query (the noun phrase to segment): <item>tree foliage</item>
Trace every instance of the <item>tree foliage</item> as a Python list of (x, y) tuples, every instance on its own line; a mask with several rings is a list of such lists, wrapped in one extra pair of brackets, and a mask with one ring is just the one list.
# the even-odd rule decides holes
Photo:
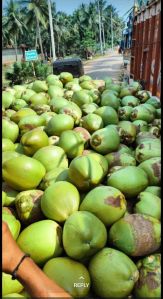
[[(30, 48), (37, 48), (40, 53), (46, 53), (51, 57), (51, 44), (50, 31), (47, 0), (10, 0), (3, 12), (2, 25), (2, 32), (3, 46), (14, 45), (15, 38), (18, 46), (21, 44), (25, 44)], [(58, 57), (63, 57), (76, 54), (82, 56), (87, 56), (88, 52), (96, 52), (99, 48), (99, 23), (97, 5), (97, 0), (92, 1), (87, 5), (82, 3), (70, 16), (61, 11), (56, 11), (55, 1), (52, 4), (52, 11), (54, 35), (55, 41), (56, 53)], [(111, 46), (111, 11), (112, 13), (114, 40), (114, 46), (118, 43), (121, 38), (122, 30), (124, 26), (123, 20), (119, 16), (115, 8), (111, 5), (107, 5), (107, 1), (103, 0), (99, 0), (102, 29), (103, 30), (102, 35), (104, 47), (107, 48)]]

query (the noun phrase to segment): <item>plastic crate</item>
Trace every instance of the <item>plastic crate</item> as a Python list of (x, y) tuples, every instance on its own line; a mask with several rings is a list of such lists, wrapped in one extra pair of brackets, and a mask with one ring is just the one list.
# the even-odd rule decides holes
[(53, 64), (53, 73), (57, 75), (58, 75), (62, 72), (69, 72), (75, 77), (79, 77), (83, 75), (84, 75), (84, 71), (83, 64), (80, 58), (75, 58), (71, 59), (62, 59), (56, 60)]

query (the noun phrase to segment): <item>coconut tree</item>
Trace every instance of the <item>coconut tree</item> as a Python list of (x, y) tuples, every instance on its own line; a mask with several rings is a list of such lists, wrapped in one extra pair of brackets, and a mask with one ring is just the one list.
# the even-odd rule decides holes
[(8, 41), (14, 46), (15, 50), (16, 58), (16, 62), (17, 60), (17, 44), (18, 38), (20, 34), (23, 34), (23, 30), (26, 30), (26, 27), (22, 19), (20, 9), (18, 3), (12, 0), (10, 0), (10, 1), (5, 9), (5, 19), (2, 20), (4, 20), (3, 27), (4, 28), (3, 32), (6, 32), (8, 37)]
[(60, 12), (57, 12), (54, 18), (54, 30), (55, 34), (57, 37), (57, 50), (58, 56), (61, 51), (62, 48), (62, 53), (64, 57), (65, 53), (67, 41), (69, 38), (71, 34), (70, 31), (70, 24), (68, 16), (64, 13), (59, 11)]
[(45, 28), (47, 28), (48, 16), (48, 10), (47, 1), (45, 0), (19, 0), (19, 3), (22, 5), (26, 5), (28, 12), (27, 11), (26, 22), (27, 26), (34, 26), (35, 29), (36, 27), (36, 41), (35, 46), (37, 46), (37, 37), (39, 40), (40, 48), (42, 57), (44, 57), (43, 47), (42, 43), (41, 32), (40, 24), (41, 25)]
[(4, 45), (8, 43), (9, 37), (9, 32), (7, 27), (8, 17), (6, 16), (2, 16), (2, 45), (4, 48)]

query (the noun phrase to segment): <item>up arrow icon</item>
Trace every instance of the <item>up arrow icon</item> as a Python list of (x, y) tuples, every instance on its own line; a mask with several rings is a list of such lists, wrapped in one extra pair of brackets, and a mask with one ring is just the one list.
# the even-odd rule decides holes
[(84, 280), (84, 277), (82, 276), (78, 279), (80, 279)]

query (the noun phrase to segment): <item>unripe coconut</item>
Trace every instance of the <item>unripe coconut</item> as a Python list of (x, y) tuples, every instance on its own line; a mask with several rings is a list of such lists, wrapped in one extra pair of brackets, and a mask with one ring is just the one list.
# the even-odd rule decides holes
[(130, 83), (129, 86), (134, 88), (136, 92), (137, 91), (142, 90), (142, 86), (138, 81), (134, 81)]
[(58, 113), (61, 114), (65, 114), (70, 116), (74, 119), (74, 123), (75, 125), (79, 124), (79, 122), (82, 116), (82, 112), (80, 108), (79, 109), (78, 105), (72, 102), (69, 102), (68, 104), (59, 109)]
[(159, 98), (155, 96), (151, 96), (146, 102), (148, 104), (154, 105), (152, 106), (155, 107), (157, 109), (159, 109), (161, 107), (161, 103)]
[(49, 121), (45, 129), (48, 135), (48, 136), (57, 135), (55, 136), (60, 136), (64, 131), (73, 129), (74, 125), (74, 120), (72, 116), (65, 114), (67, 115), (62, 114), (58, 114), (58, 115), (53, 116)]
[(138, 197), (138, 201), (135, 205), (134, 210), (135, 213), (141, 214), (148, 215), (155, 218), (159, 220), (161, 219), (161, 199), (157, 196), (149, 192), (145, 191), (143, 192), (141, 192)]
[[(67, 90), (68, 91), (74, 91), (72, 92), (77, 91), (82, 89), (79, 84), (74, 82), (75, 81), (71, 81), (71, 82), (66, 83), (65, 87)], [(73, 96), (73, 93), (72, 94)]]
[(85, 116), (80, 120), (80, 124), (91, 133), (92, 133), (98, 130), (99, 129), (103, 128), (103, 121), (101, 117), (101, 116), (91, 113)]
[(2, 107), (6, 109), (9, 108), (14, 101), (15, 99), (14, 94), (10, 93), (12, 92), (7, 91), (3, 91), (2, 94)]
[(107, 157), (105, 157), (102, 155), (98, 153), (94, 152), (87, 152), (89, 153), (84, 153), (84, 155), (89, 155), (89, 157), (91, 157), (95, 159), (101, 166), (103, 170), (103, 177), (105, 177), (106, 173), (107, 175), (108, 169), (108, 162), (106, 158)]
[(161, 180), (161, 158), (159, 157), (155, 157), (157, 158), (153, 158), (146, 160), (139, 164), (138, 168), (140, 168), (144, 170), (144, 171), (147, 175), (149, 183), (149, 186), (160, 186)]
[(30, 254), (30, 256), (35, 262), (41, 266), (47, 262), (50, 258), (59, 256), (60, 255), (62, 251), (61, 244), (62, 232), (62, 228), (55, 221), (49, 220), (42, 220), (31, 224), (24, 229), (20, 234), (17, 240), (17, 243), (21, 250), (26, 253)]
[[(89, 271), (92, 283), (92, 287), (96, 295), (103, 298), (126, 298), (126, 296), (130, 295), (139, 276), (139, 273), (136, 266), (132, 260), (128, 256), (122, 252), (111, 248), (106, 247), (97, 253), (91, 260), (89, 264)], [(118, 282), (116, 281), (118, 277)]]
[(2, 121), (2, 138), (6, 138), (11, 140), (14, 144), (17, 139), (19, 134), (19, 128), (17, 124), (12, 121), (8, 119), (3, 118)]
[(20, 120), (18, 125), (21, 133), (21, 136), (27, 132), (29, 132), (29, 131), (38, 127), (44, 126), (46, 122), (44, 118), (40, 115), (41, 116), (37, 115), (31, 115), (24, 117)]
[(79, 79), (79, 83), (82, 83), (84, 81), (88, 81), (93, 79), (91, 77), (87, 75), (82, 75), (84, 76), (80, 76)]
[(57, 75), (51, 74), (47, 76), (46, 81), (48, 85), (53, 85), (53, 82), (55, 85), (56, 80), (59, 80), (59, 77)]
[(95, 216), (91, 213), (86, 211), (77, 211), (70, 216), (66, 221), (64, 225), (63, 232), (63, 245), (66, 252), (68, 256), (74, 259), (79, 260), (83, 260), (93, 255), (105, 246), (107, 240), (107, 236), (106, 229), (103, 223)]
[(44, 104), (40, 105), (42, 104), (38, 104), (33, 106), (32, 104), (31, 107), (32, 107), (34, 111), (36, 111), (37, 114), (40, 115), (46, 112), (50, 112), (51, 111), (49, 105)]
[(86, 81), (82, 81), (84, 82), (80, 83), (80, 87), (85, 90), (91, 90), (96, 88), (96, 86), (93, 81), (94, 80), (88, 80)]
[(36, 94), (34, 90), (30, 89), (26, 89), (22, 96), (22, 99), (28, 103), (29, 100), (32, 95)]
[(114, 153), (110, 153), (106, 155), (105, 156), (108, 162), (109, 168), (113, 167), (114, 166), (136, 166), (136, 161), (134, 157), (127, 153), (113, 152)]
[(9, 294), (3, 297), (6, 297), (11, 298), (9, 297), (14, 298), (26, 298), (22, 295), (17, 293), (13, 293)]
[(58, 144), (60, 148), (62, 148), (67, 155), (68, 158), (72, 159), (76, 157), (81, 155), (84, 149), (84, 142), (79, 133), (75, 131), (71, 130), (63, 131), (60, 137), (59, 142)]
[(3, 272), (2, 275), (2, 296), (4, 296), (8, 297), (9, 294), (14, 293), (20, 293), (23, 289), (23, 285), (16, 279), (17, 280), (12, 280), (12, 276), (9, 274)]
[(15, 95), (14, 93), (15, 99), (20, 99), (26, 90), (26, 86), (24, 85), (14, 85), (13, 87), (15, 91)]
[(29, 190), (27, 191), (23, 191), (19, 193), (16, 197), (15, 202), (16, 209), (18, 216), (18, 217), (23, 224), (28, 225), (32, 223), (40, 220), (43, 219), (43, 215), (41, 211), (41, 198), (43, 194), (43, 191), (39, 190)]
[(143, 191), (146, 192), (150, 192), (152, 194), (156, 195), (157, 197), (161, 198), (161, 187), (155, 186), (149, 186)]
[(38, 161), (32, 158), (28, 157), (24, 155), (21, 155), (21, 156), (7, 160), (3, 165), (2, 172), (3, 178), (8, 185), (19, 191), (34, 189), (38, 186), (45, 174), (45, 169), (43, 165)]
[(47, 112), (43, 112), (45, 113), (41, 114), (42, 118), (44, 118), (45, 122), (45, 126), (46, 126), (51, 118), (56, 115), (56, 113), (51, 111)]
[(60, 87), (56, 85), (50, 85), (48, 89), (48, 93), (51, 99), (53, 99), (53, 97), (63, 97), (64, 96), (64, 92), (63, 88)]
[(139, 144), (136, 148), (135, 154), (136, 160), (140, 163), (151, 158), (157, 157), (161, 157), (161, 144), (153, 142), (155, 141), (150, 142), (146, 141), (146, 142)]
[(61, 72), (59, 76), (59, 78), (63, 84), (65, 84), (73, 80), (73, 75), (71, 73), (67, 72)]
[(24, 153), (29, 156), (32, 156), (37, 150), (41, 148), (49, 145), (49, 141), (48, 137), (45, 132), (40, 129), (41, 128), (38, 128), (31, 130), (23, 135), (20, 141), (23, 147)]
[(69, 101), (64, 98), (60, 97), (60, 99), (58, 96), (57, 98), (53, 98), (50, 102), (49, 104), (52, 111), (58, 113), (61, 108), (69, 104)]
[(134, 287), (134, 295), (138, 298), (161, 298), (161, 255), (159, 254), (155, 254), (148, 256), (138, 261), (136, 265), (139, 271), (139, 278)]
[(15, 200), (18, 193), (18, 191), (17, 191), (12, 188), (5, 182), (3, 182), (2, 185), (2, 191), (5, 192), (6, 196), (5, 201), (5, 206), (13, 206), (15, 204)]
[(119, 147), (117, 151), (117, 152), (122, 153), (126, 153), (130, 155), (133, 155), (134, 157), (133, 152), (132, 148), (131, 148), (124, 144), (120, 143)]
[(131, 113), (132, 111), (132, 107), (128, 106), (122, 106), (124, 107), (119, 107), (118, 111), (118, 115), (120, 120), (129, 120), (130, 118)]
[(70, 181), (68, 175), (68, 168), (63, 170), (62, 169), (62, 173), (61, 171), (60, 173), (56, 178), (56, 182), (63, 181), (71, 182)]
[(128, 255), (133, 256), (144, 256), (152, 253), (156, 251), (160, 247), (161, 237), (161, 228), (160, 221), (157, 219), (146, 215), (140, 214), (132, 214), (124, 217), (119, 220), (112, 225), (109, 231), (109, 243), (121, 250)]
[(161, 120), (162, 119), (158, 118), (159, 119), (155, 118), (152, 123), (152, 125), (158, 127), (161, 131)]
[(45, 168), (47, 172), (55, 168), (62, 167), (68, 167), (68, 162), (67, 157), (63, 149), (58, 146), (49, 145), (40, 149), (34, 154), (33, 158), (39, 161), (40, 161)]
[(18, 237), (20, 232), (21, 226), (21, 225), (20, 221), (16, 219), (14, 215), (8, 213), (2, 212), (2, 220), (7, 223), (7, 224), (12, 235), (15, 241)]
[(144, 131), (146, 132), (141, 132), (137, 134), (136, 139), (136, 141), (135, 139), (137, 145), (138, 145), (145, 142), (153, 142), (154, 140), (154, 143), (160, 143), (159, 137), (158, 139), (154, 134), (153, 134), (150, 132)]
[(97, 89), (101, 92), (103, 92), (105, 88), (105, 81), (103, 80), (99, 80), (95, 79), (97, 80), (93, 80), (94, 84), (95, 84)]
[(114, 90), (118, 92), (119, 94), (121, 90), (121, 88), (120, 84), (112, 83), (110, 84), (108, 84), (106, 85), (107, 89)]
[(120, 142), (119, 134), (118, 133), (116, 129), (111, 126), (107, 126), (106, 128), (100, 129), (93, 133), (90, 141), (91, 147), (96, 151), (101, 154), (107, 154), (118, 149)]
[(69, 166), (68, 174), (70, 181), (79, 189), (77, 190), (85, 191), (89, 190), (100, 183), (102, 181), (104, 173), (102, 168), (99, 162), (97, 162), (93, 157), (87, 156), (83, 156), (77, 157), (71, 161), (70, 165)]
[(80, 91), (75, 91), (72, 97), (72, 101), (77, 104), (80, 108), (85, 104), (88, 104), (93, 102), (93, 100), (91, 96), (84, 90), (78, 90)]
[(15, 151), (5, 151), (7, 152), (2, 152), (2, 167), (3, 165), (6, 161), (11, 159), (14, 158), (21, 156), (22, 155)]
[(3, 110), (3, 107), (2, 109), (2, 115), (8, 117), (10, 120), (12, 116), (12, 115), (16, 113), (17, 112), (12, 109)]
[(138, 105), (139, 105), (139, 99), (134, 96), (130, 95), (128, 96), (126, 96), (122, 98), (121, 103), (122, 106), (129, 106), (134, 107)]
[(49, 99), (47, 94), (42, 92), (38, 93), (37, 93), (31, 96), (28, 102), (32, 108), (33, 105), (33, 107), (37, 105), (49, 104), (48, 103)]
[(102, 95), (101, 102), (101, 106), (110, 106), (116, 110), (119, 108), (120, 104), (120, 99), (118, 98), (113, 94), (108, 92), (109, 93), (104, 93), (106, 94)]
[(16, 143), (14, 144), (15, 146), (15, 152), (19, 153), (20, 154), (24, 154), (24, 152), (23, 145), (20, 143)]
[(48, 89), (48, 87), (45, 81), (37, 80), (33, 82), (32, 89), (33, 90), (37, 93), (42, 92), (46, 92)]
[(108, 106), (104, 106), (99, 108), (98, 108), (94, 113), (102, 117), (102, 119), (105, 127), (106, 126), (110, 124), (116, 124), (114, 125), (118, 124), (118, 115), (114, 108)]
[(125, 166), (121, 168), (108, 176), (107, 185), (114, 187), (118, 189), (128, 198), (132, 198), (136, 196), (148, 186), (148, 181), (147, 174), (141, 169), (135, 166)]
[(79, 133), (85, 144), (85, 148), (88, 144), (89, 139), (90, 141), (91, 136), (89, 132), (84, 128), (80, 127), (75, 127), (74, 130), (75, 131)]
[(2, 208), (4, 206), (6, 201), (7, 195), (3, 190), (2, 192)]
[(21, 99), (18, 99), (14, 101), (12, 105), (12, 109), (16, 111), (18, 111), (23, 108), (26, 107), (28, 107), (27, 103), (25, 103), (27, 102)]
[(80, 200), (79, 193), (76, 187), (71, 184), (72, 183), (66, 182), (58, 182), (54, 183), (46, 189), (43, 196), (42, 195), (41, 203), (41, 207), (42, 211), (47, 218), (60, 222), (64, 222), (68, 217), (76, 211), (78, 210)]
[(131, 113), (130, 118), (132, 121), (137, 120), (143, 120), (147, 122), (148, 123), (150, 123), (154, 118), (154, 114), (150, 111), (149, 110), (146, 106), (142, 105), (137, 105), (139, 106), (134, 107), (132, 112)]
[(11, 120), (18, 124), (20, 120), (26, 116), (32, 115), (36, 115), (36, 112), (30, 108), (23, 108), (21, 109), (15, 113), (11, 116)]
[(91, 285), (89, 273), (86, 267), (82, 264), (67, 257), (60, 257), (49, 260), (46, 264), (45, 263), (43, 270), (45, 274), (73, 297), (84, 297), (88, 295), (89, 293), (90, 287)]
[(55, 168), (47, 172), (40, 184), (40, 186), (39, 186), (41, 190), (44, 190), (52, 184), (56, 182), (56, 180), (59, 175), (59, 174), (63, 172), (63, 170), (68, 169), (63, 167), (57, 167), (59, 168)]
[(100, 219), (105, 225), (105, 226), (109, 226), (111, 225), (123, 216), (126, 211), (126, 201), (124, 195), (117, 189), (112, 187), (104, 186), (100, 186), (95, 188), (89, 192), (87, 194), (84, 198), (80, 206), (80, 210), (83, 211), (87, 211), (92, 213)]
[(149, 128), (149, 132), (156, 136), (158, 138), (159, 138), (161, 134), (160, 130), (157, 126), (153, 126)]
[(10, 139), (4, 138), (2, 138), (2, 152), (11, 151), (13, 151), (15, 147), (14, 148), (14, 144)]
[(142, 104), (142, 106), (146, 107), (150, 112), (154, 114), (154, 117), (156, 115), (156, 111), (155, 107), (152, 107), (154, 106), (148, 103), (144, 103), (146, 104)]
[(92, 98), (94, 103), (99, 104), (100, 102), (100, 97), (101, 99), (100, 92), (96, 89), (93, 89), (89, 90), (85, 90), (89, 96), (90, 95)]
[(132, 122), (128, 121), (121, 121), (118, 123), (118, 127), (122, 130), (122, 134), (120, 134), (121, 138), (122, 141), (126, 144), (132, 144), (134, 141), (136, 137), (136, 128), (134, 124)]
[(136, 120), (134, 121), (133, 122), (133, 123), (136, 127), (137, 134), (141, 132), (147, 132), (148, 130), (148, 125), (146, 121), (140, 120)]
[(92, 103), (88, 104), (84, 104), (82, 107), (83, 114), (86, 115), (90, 113), (94, 113), (95, 112), (98, 107), (99, 109), (99, 106), (95, 103)]
[(134, 88), (135, 87), (128, 86), (130, 87), (125, 87), (121, 88), (121, 90), (119, 96), (121, 98), (125, 97), (126, 96), (134, 95), (136, 91)]
[(139, 90), (136, 94), (136, 95), (140, 100), (141, 103), (144, 103), (145, 102), (150, 98), (151, 94), (149, 91), (143, 90)]
[(112, 94), (118, 97), (119, 92), (118, 94), (118, 92), (114, 90), (109, 90), (111, 89), (107, 88), (102, 92), (102, 95), (109, 94), (107, 93)]

